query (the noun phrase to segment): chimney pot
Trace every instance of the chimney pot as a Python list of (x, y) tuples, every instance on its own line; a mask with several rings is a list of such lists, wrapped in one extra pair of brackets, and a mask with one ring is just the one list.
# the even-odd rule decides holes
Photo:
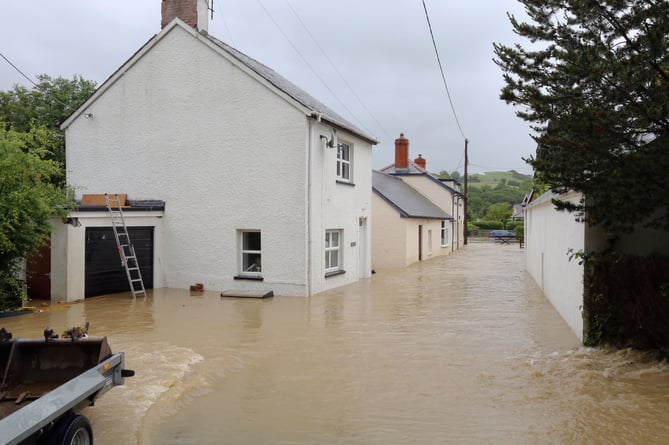
[(422, 154), (418, 154), (418, 156), (414, 161), (414, 163), (421, 167), (424, 171), (426, 168), (426, 161), (422, 156)]

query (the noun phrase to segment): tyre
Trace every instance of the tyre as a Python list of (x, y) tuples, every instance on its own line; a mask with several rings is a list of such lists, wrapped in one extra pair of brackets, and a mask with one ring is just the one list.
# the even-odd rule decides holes
[(81, 415), (73, 415), (63, 418), (54, 428), (50, 434), (49, 444), (58, 445), (93, 445), (93, 434), (91, 424), (85, 416)]

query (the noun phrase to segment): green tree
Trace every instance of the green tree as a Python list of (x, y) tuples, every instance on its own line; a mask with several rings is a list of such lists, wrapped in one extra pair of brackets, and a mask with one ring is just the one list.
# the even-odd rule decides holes
[(530, 19), (527, 24), (509, 16), (515, 33), (528, 40), (527, 46), (494, 44), (495, 62), (503, 69), (505, 85), (500, 97), (508, 103), (520, 106), (518, 116), (532, 123), (536, 132), (537, 152), (527, 160), (534, 167), (536, 179), (559, 193), (571, 189), (583, 192), (587, 199), (574, 206), (556, 199), (556, 207), (576, 212), (577, 218), (602, 227), (614, 238), (621, 233), (632, 230), (637, 221), (644, 221), (649, 227), (669, 228), (669, 135), (669, 2), (655, 0), (521, 0)]
[(34, 252), (44, 241), (52, 229), (48, 218), (57, 212), (58, 206), (63, 206), (66, 202), (64, 189), (53, 184), (52, 178), (61, 174), (60, 166), (56, 161), (47, 159), (50, 155), (44, 147), (40, 148), (40, 141), (46, 138), (44, 128), (24, 133), (4, 129), (0, 127), (0, 310), (10, 307), (19, 307), (25, 296), (21, 285), (17, 278), (20, 267), (20, 260)]
[(487, 209), (483, 219), (489, 221), (499, 221), (503, 223), (510, 219), (512, 215), (512, 211), (511, 204), (502, 202), (490, 205)]
[(0, 91), (0, 125), (6, 130), (13, 130), (17, 132), (30, 133), (34, 127), (43, 127), (37, 146), (31, 146), (32, 140), (26, 142), (25, 150), (29, 151), (34, 148), (47, 150), (47, 159), (53, 160), (60, 164), (62, 173), (51, 178), (57, 185), (64, 186), (65, 180), (65, 146), (64, 135), (59, 126), (73, 112), (95, 91), (95, 82), (85, 80), (79, 76), (75, 76), (70, 80), (60, 77), (54, 78), (44, 74), (37, 76), (38, 81), (32, 89), (16, 85), (9, 91)]

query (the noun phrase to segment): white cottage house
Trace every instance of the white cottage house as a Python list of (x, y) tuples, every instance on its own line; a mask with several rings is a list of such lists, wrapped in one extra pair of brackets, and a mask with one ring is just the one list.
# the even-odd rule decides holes
[(404, 267), (417, 261), (421, 261), (450, 253), (461, 248), (464, 244), (464, 195), (457, 190), (455, 180), (440, 180), (427, 171), (425, 158), (420, 155), (412, 162), (409, 157), (409, 140), (402, 134), (395, 141), (395, 163), (373, 174), (373, 212), (374, 216), (373, 233), (373, 268)]
[[(76, 199), (107, 193), (126, 193), (129, 206), (124, 210), (134, 243), (137, 236), (146, 255), (140, 262), (151, 287), (188, 288), (191, 283), (202, 283), (206, 289), (237, 291), (272, 291), (277, 295), (309, 296), (371, 275), (371, 173), (372, 147), (377, 141), (269, 68), (206, 33), (206, 0), (163, 0), (162, 29), (117, 70), (98, 89), (62, 126), (66, 136), (67, 183), (76, 190)], [(123, 269), (99, 270), (104, 262), (94, 260), (108, 253), (111, 221), (103, 206), (86, 206), (85, 200), (59, 225), (52, 238), (52, 300), (71, 300), (124, 289), (99, 286), (110, 273), (124, 274)]]

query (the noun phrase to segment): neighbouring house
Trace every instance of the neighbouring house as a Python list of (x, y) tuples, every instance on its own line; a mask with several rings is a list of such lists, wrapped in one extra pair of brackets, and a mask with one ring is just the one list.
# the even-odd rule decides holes
[(52, 235), (51, 299), (72, 300), (120, 290), (107, 275), (124, 273), (116, 256), (116, 266), (105, 262), (115, 254), (108, 214), (99, 202), (87, 206), (86, 199), (106, 193), (127, 194), (125, 217), (133, 243), (138, 244), (143, 252), (139, 262), (151, 287), (187, 288), (197, 282), (212, 290), (262, 292), (271, 290), (277, 295), (307, 296), (371, 276), (371, 174), (372, 147), (377, 141), (271, 69), (208, 34), (206, 0), (162, 0), (162, 30), (154, 36), (101, 85), (93, 95), (61, 125), (66, 135), (67, 183), (74, 188), (78, 204)]
[[(582, 342), (584, 337), (582, 312), (584, 291), (584, 267), (577, 258), (572, 258), (573, 253), (600, 251), (607, 247), (606, 238), (601, 230), (576, 220), (574, 215), (565, 211), (557, 211), (552, 201), (555, 196), (552, 192), (548, 191), (532, 201), (533, 193), (525, 200), (525, 241), (526, 269), (536, 282), (564, 320)], [(635, 232), (620, 239), (616, 246), (616, 251), (638, 255), (646, 255), (658, 252), (669, 252), (669, 238), (668, 233), (639, 227)], [(582, 194), (572, 191), (568, 193), (559, 195), (559, 200), (571, 202), (575, 204), (580, 201)]]
[(395, 141), (395, 163), (373, 173), (373, 196), (372, 205), (374, 217), (373, 224), (372, 268), (381, 268), (404, 267), (415, 262), (447, 254), (460, 249), (464, 244), (464, 195), (457, 190), (457, 182), (450, 180), (440, 180), (426, 170), (426, 160), (420, 154), (413, 162), (409, 158), (409, 140), (402, 134)]
[(517, 221), (521, 221), (524, 219), (523, 206), (522, 204), (513, 204), (512, 207), (512, 213), (511, 220)]

